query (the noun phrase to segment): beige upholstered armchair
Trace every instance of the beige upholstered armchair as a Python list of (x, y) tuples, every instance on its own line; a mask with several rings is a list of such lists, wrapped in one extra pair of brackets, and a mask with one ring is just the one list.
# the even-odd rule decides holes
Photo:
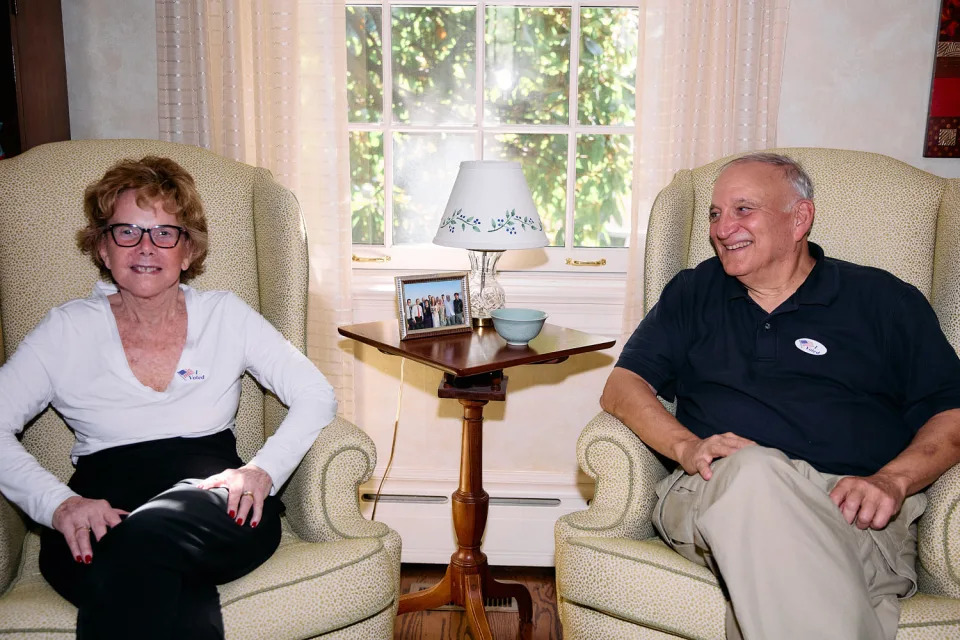
[[(0, 318), (5, 358), (51, 307), (73, 298), (88, 296), (98, 275), (90, 260), (75, 248), (74, 232), (85, 224), (82, 206), (83, 189), (117, 160), (153, 154), (172, 157), (194, 175), (207, 210), (211, 240), (206, 273), (190, 283), (201, 289), (230, 289), (270, 320), (296, 347), (305, 348), (308, 267), (305, 232), (297, 200), (265, 170), (237, 163), (196, 147), (148, 140), (67, 141), (42, 146), (0, 163)], [(281, 495), (287, 507), (281, 546), (269, 561), (244, 578), (219, 587), (227, 638), (309, 639), (392, 639), (399, 592), (400, 538), (388, 526), (361, 518), (356, 487), (370, 477), (377, 459), (373, 443), (360, 429), (340, 418), (324, 429)], [(38, 570), (38, 538), (16, 509), (0, 498), (0, 636), (7, 638), (73, 638), (77, 611), (46, 584)], [(283, 418), (284, 408), (246, 375), (236, 425), (239, 454), (248, 460)], [(50, 470), (65, 480), (73, 473), (68, 453), (75, 438), (53, 410), (48, 410), (25, 429), (23, 444)]]
[[(725, 600), (711, 572), (680, 557), (657, 539), (650, 520), (655, 501), (654, 486), (667, 471), (633, 433), (609, 414), (601, 413), (584, 429), (578, 443), (578, 461), (585, 472), (596, 479), (596, 493), (589, 509), (562, 517), (556, 526), (557, 593), (565, 639), (572, 640), (680, 638), (710, 640), (724, 637)], [(918, 287), (931, 302), (954, 349), (960, 348), (960, 180), (943, 179), (882, 155), (837, 149), (777, 149), (801, 162), (814, 180), (817, 212), (811, 236), (830, 256), (883, 268)], [(927, 489), (929, 505), (919, 524), (919, 593), (903, 603), (898, 639), (960, 638), (960, 464)], [(652, 209), (646, 245), (644, 284), (646, 312), (654, 305), (665, 285), (679, 270), (693, 266), (714, 254), (708, 241), (707, 216), (713, 181), (728, 157), (692, 171), (680, 171), (658, 197)]]

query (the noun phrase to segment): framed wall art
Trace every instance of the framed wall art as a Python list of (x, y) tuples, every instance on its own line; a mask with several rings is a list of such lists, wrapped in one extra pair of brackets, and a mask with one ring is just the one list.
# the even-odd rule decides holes
[(942, 0), (941, 6), (935, 62), (932, 81), (923, 156), (928, 157), (944, 157), (953, 158), (960, 157), (960, 141), (957, 136), (960, 125), (960, 0)]

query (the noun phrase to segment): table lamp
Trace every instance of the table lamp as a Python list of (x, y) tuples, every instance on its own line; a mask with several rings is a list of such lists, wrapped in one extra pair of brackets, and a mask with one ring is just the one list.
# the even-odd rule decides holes
[(519, 163), (503, 161), (463, 161), (460, 165), (459, 171), (433, 242), (438, 245), (467, 249), (471, 267), (469, 278), (469, 303), (475, 326), (491, 326), (490, 311), (504, 307), (505, 292), (497, 280), (496, 264), (505, 250), (537, 248), (547, 246), (547, 239)]

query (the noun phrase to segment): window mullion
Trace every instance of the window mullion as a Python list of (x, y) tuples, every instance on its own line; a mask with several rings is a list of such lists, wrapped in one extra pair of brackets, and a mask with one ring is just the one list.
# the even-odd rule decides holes
[(485, 0), (480, 0), (477, 4), (476, 27), (476, 64), (475, 75), (476, 97), (475, 119), (474, 123), (475, 129), (475, 159), (483, 159), (484, 115), (483, 116), (485, 85), (485, 28), (486, 4)]
[(575, 207), (577, 131), (578, 117), (578, 79), (580, 28), (580, 2), (574, 1), (571, 5), (570, 72), (570, 99), (569, 128), (567, 152), (567, 196), (565, 222), (564, 244), (567, 249), (574, 249), (574, 219)]
[(390, 0), (383, 0), (382, 6), (384, 14), (380, 19), (383, 26), (382, 41), (383, 79), (382, 132), (384, 160), (384, 247), (388, 249), (393, 246), (392, 231), (393, 225), (393, 126), (394, 128), (392, 105), (393, 66), (392, 55), (392, 6)]

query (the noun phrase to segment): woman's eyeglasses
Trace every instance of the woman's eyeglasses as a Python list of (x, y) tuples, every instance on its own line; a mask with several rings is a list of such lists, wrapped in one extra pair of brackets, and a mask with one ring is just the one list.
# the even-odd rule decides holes
[(182, 234), (186, 234), (186, 228), (172, 225), (158, 225), (147, 229), (134, 224), (110, 224), (107, 228), (110, 232), (114, 241), (118, 246), (126, 248), (137, 246), (141, 241), (145, 233), (149, 235), (152, 242), (156, 247), (168, 249), (173, 248), (177, 245)]

